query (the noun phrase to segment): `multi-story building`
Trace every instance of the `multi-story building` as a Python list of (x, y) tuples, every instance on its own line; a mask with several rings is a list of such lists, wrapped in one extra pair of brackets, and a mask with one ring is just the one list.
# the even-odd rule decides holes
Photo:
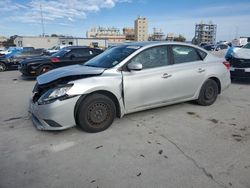
[(150, 36), (151, 40), (156, 41), (160, 41), (165, 40), (164, 37), (165, 36), (161, 29), (157, 28), (153, 28), (153, 33), (151, 37)]
[(194, 37), (196, 41), (198, 44), (203, 43), (208, 43), (215, 44), (216, 42), (216, 35), (217, 25), (212, 23), (213, 22), (211, 22), (207, 24), (206, 24), (202, 22), (200, 24), (196, 24), (195, 29), (195, 37)]
[(125, 27), (127, 28), (123, 28), (123, 35), (125, 35), (126, 40), (129, 41), (134, 41), (135, 39), (135, 32), (134, 28)]
[(3, 36), (0, 36), (0, 49), (3, 49), (4, 47), (3, 43), (7, 41), (7, 38)]
[(107, 42), (116, 43), (124, 42), (125, 40), (125, 35), (121, 34), (119, 29), (118, 29), (114, 27), (107, 27), (109, 28), (102, 27), (94, 28), (96, 27), (92, 28), (86, 33), (87, 38), (97, 38), (106, 39), (109, 41)]
[(138, 41), (148, 41), (148, 22), (147, 18), (139, 16), (135, 21), (134, 23), (135, 31), (135, 40)]
[(174, 41), (175, 37), (175, 34), (173, 33), (168, 33), (166, 39), (168, 41)]

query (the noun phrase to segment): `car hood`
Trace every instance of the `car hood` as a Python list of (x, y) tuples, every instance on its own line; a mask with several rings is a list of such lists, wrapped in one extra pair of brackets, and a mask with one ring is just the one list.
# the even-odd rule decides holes
[(233, 57), (243, 59), (250, 59), (250, 49), (242, 48), (240, 49), (239, 49), (233, 53)]
[(41, 57), (38, 56), (36, 57), (26, 58), (23, 62), (22, 60), (22, 64), (27, 64), (33, 62), (42, 62), (43, 61), (50, 60), (49, 56), (39, 56)]
[(54, 81), (58, 80), (62, 78), (78, 76), (91, 76), (98, 75), (102, 74), (105, 70), (105, 68), (94, 67), (90, 67), (82, 65), (71, 65), (73, 66), (68, 66), (60, 68), (55, 69), (48, 72), (44, 74), (37, 77), (37, 81), (39, 85), (47, 84)]

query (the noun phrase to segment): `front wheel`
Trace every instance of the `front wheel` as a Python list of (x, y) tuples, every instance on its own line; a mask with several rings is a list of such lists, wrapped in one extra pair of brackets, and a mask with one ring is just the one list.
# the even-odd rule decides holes
[(218, 94), (218, 87), (217, 83), (213, 80), (212, 79), (208, 79), (203, 85), (200, 91), (199, 97), (197, 101), (199, 105), (207, 106), (212, 104), (216, 101)]
[(0, 72), (4, 72), (6, 69), (6, 65), (4, 63), (0, 62)]
[(84, 131), (94, 133), (102, 131), (108, 128), (112, 123), (115, 117), (116, 113), (116, 108), (114, 102), (108, 97), (104, 95), (100, 94), (93, 94), (89, 96), (88, 96), (81, 102), (77, 112), (76, 115), (76, 121), (79, 127), (81, 127)]

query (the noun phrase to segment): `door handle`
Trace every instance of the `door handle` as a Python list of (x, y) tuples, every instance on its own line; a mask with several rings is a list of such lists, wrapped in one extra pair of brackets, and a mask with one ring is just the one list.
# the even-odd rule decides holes
[(172, 76), (172, 75), (165, 73), (162, 75), (162, 78), (168, 78)]
[(198, 70), (198, 74), (199, 73), (205, 72), (205, 69), (199, 68)]

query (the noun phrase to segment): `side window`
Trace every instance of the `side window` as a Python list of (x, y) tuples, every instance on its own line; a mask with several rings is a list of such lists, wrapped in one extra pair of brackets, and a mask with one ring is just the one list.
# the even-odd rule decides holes
[(134, 62), (138, 62), (142, 64), (143, 65), (143, 69), (158, 67), (165, 66), (169, 64), (168, 59), (168, 53), (167, 46), (157, 46), (159, 47), (155, 47), (148, 49), (147, 49), (143, 51), (134, 58), (132, 59), (130, 63)]
[(202, 60), (198, 53), (197, 52), (195, 48), (187, 46), (174, 46), (172, 47), (174, 59), (175, 64), (178, 64), (188, 62), (198, 61)]
[(72, 55), (77, 58), (86, 57), (86, 56), (90, 56), (90, 52), (89, 49), (73, 49), (65, 56), (70, 57)]
[(93, 54), (96, 55), (100, 54), (102, 51), (97, 49), (92, 49)]
[(76, 57), (85, 57), (90, 56), (90, 52), (89, 49), (85, 48), (87, 49), (76, 49), (75, 53), (76, 55)]

